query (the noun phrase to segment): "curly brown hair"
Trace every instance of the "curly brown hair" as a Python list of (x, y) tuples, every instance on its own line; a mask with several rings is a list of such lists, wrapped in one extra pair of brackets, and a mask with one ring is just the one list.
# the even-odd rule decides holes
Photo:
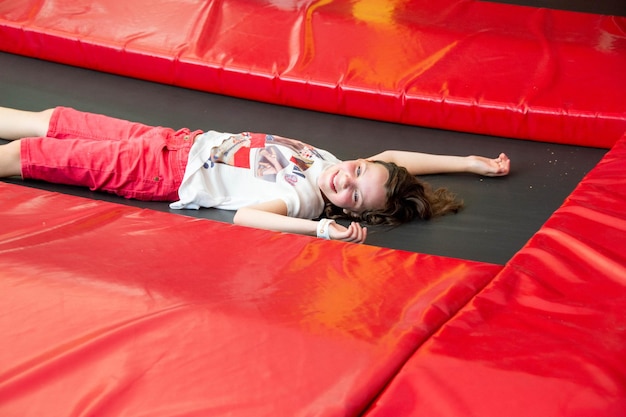
[(340, 208), (328, 202), (325, 209), (325, 215), (330, 218), (344, 218), (356, 221), (362, 221), (371, 225), (389, 225), (394, 226), (417, 219), (427, 220), (431, 218), (449, 213), (457, 213), (463, 206), (463, 201), (457, 199), (455, 195), (445, 188), (433, 189), (430, 185), (411, 174), (406, 169), (391, 162), (379, 161), (371, 161), (382, 165), (389, 171), (389, 177), (385, 185), (387, 202), (386, 206), (382, 209), (365, 211), (359, 215), (347, 214)]

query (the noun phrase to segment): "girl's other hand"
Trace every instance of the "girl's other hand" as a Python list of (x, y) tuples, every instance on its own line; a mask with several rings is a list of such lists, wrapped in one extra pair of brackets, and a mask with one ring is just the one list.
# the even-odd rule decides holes
[(510, 169), (510, 159), (506, 154), (502, 153), (496, 158), (489, 159), (485, 157), (472, 155), (467, 157), (469, 162), (468, 172), (474, 173), (480, 175), (492, 177), (509, 175)]

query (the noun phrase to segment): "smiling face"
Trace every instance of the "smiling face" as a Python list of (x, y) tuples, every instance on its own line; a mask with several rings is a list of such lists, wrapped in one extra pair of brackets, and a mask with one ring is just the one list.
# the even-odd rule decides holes
[(336, 206), (355, 214), (359, 214), (365, 211), (383, 209), (386, 203), (386, 190), (385, 185), (389, 177), (389, 171), (382, 165), (362, 159), (350, 161), (345, 161), (327, 168), (318, 178), (318, 185), (326, 199)]

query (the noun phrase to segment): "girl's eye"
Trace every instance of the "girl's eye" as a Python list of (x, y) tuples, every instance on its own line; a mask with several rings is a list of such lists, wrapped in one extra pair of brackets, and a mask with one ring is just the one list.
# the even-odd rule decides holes
[[(356, 170), (355, 175), (356, 173), (356, 177), (359, 177), (361, 174), (362, 170), (362, 166), (360, 165), (359, 165)], [(354, 202), (357, 203), (358, 203), (358, 193), (359, 192), (355, 191), (353, 197)]]

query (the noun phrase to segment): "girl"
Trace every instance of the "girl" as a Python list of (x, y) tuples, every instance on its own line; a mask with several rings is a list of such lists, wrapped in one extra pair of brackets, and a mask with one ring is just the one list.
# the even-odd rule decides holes
[[(493, 159), (477, 156), (451, 156), (402, 151), (386, 151), (367, 159), (340, 161), (328, 152), (294, 140), (271, 135), (250, 133), (233, 134), (211, 131), (205, 132), (155, 127), (62, 107), (35, 112), (0, 107), (0, 137), (13, 141), (0, 147), (0, 177), (17, 176), (65, 184), (80, 185), (134, 199), (170, 201), (173, 209), (208, 207), (236, 210), (234, 223), (247, 226), (361, 243), (367, 238), (367, 229), (358, 223), (396, 225), (417, 218), (425, 219), (459, 210), (463, 204), (445, 189), (435, 190), (414, 176), (437, 173), (467, 172), (488, 176), (508, 175), (511, 161), (504, 153)], [(347, 218), (353, 221), (346, 227), (334, 222), (335, 218)], [(324, 216), (320, 221), (311, 220)]]

